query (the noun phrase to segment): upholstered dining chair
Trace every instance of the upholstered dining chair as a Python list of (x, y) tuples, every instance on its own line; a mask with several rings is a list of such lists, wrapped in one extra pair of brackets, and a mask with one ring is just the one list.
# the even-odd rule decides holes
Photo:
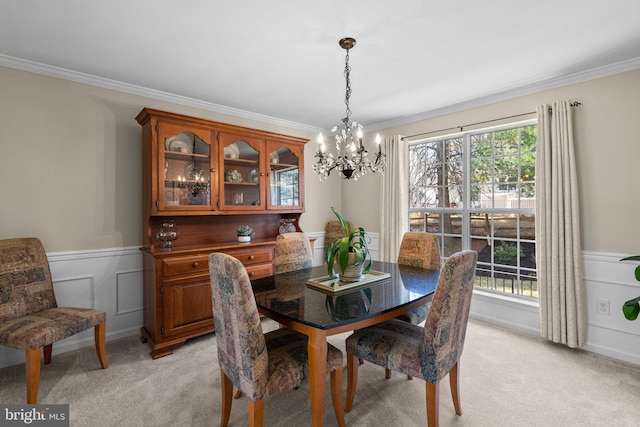
[[(397, 262), (398, 264), (430, 269), (439, 270), (441, 266), (441, 260), (440, 251), (436, 235), (424, 232), (406, 232), (403, 236), (400, 247)], [(425, 321), (430, 306), (430, 302), (409, 312), (402, 314), (396, 318), (416, 325)], [(391, 369), (385, 369), (385, 375), (388, 380), (391, 376)], [(407, 376), (410, 381), (412, 376)]]
[(457, 415), (462, 415), (459, 385), (459, 367), (465, 339), (477, 260), (477, 251), (466, 250), (451, 255), (442, 267), (438, 283), (424, 327), (395, 319), (354, 332), (346, 341), (348, 376), (347, 396), (345, 408), (347, 412), (351, 411), (357, 383), (358, 356), (367, 361), (404, 374), (418, 377), (426, 380), (426, 407), (428, 427), (438, 426), (439, 385), (442, 378), (448, 374), (455, 411)]
[(310, 242), (305, 233), (298, 232), (279, 234), (276, 239), (274, 262), (274, 270), (276, 274), (312, 267), (313, 265), (313, 255)]
[(36, 238), (16, 238), (0, 240), (0, 345), (25, 351), (27, 403), (36, 405), (40, 375), (41, 349), (44, 349), (44, 364), (50, 364), (53, 343), (88, 329), (94, 327), (96, 349), (100, 365), (105, 370), (108, 366), (105, 346), (106, 312), (94, 309), (58, 307), (54, 292), (49, 265), (41, 241)]
[[(436, 235), (424, 232), (406, 232), (403, 236), (399, 251), (397, 264), (439, 270), (441, 266), (441, 262), (440, 251)], [(428, 304), (396, 317), (399, 319), (415, 324), (421, 323), (426, 319), (429, 306)]]
[[(344, 229), (339, 221), (328, 221), (325, 227), (325, 235), (324, 239), (325, 243), (325, 247), (332, 241), (336, 238), (344, 236)], [(345, 223), (350, 231), (351, 229), (351, 224), (349, 221), (345, 221)]]
[[(301, 269), (308, 268), (313, 266), (313, 256), (310, 242), (306, 234), (299, 232), (279, 234), (276, 239), (274, 262), (274, 270), (275, 274), (279, 274)], [(304, 292), (306, 285), (297, 281), (293, 282), (289, 282), (284, 279), (276, 281), (276, 288), (279, 296), (284, 297), (288, 294), (293, 294), (292, 298), (298, 297), (301, 291)], [(233, 398), (238, 399), (242, 396), (241, 389), (237, 391)], [(273, 302), (277, 304), (278, 300)]]
[[(213, 315), (216, 328), (216, 340), (221, 377), (222, 398), (221, 427), (228, 426), (232, 403), (232, 394), (234, 385), (248, 398), (249, 426), (262, 426), (264, 403), (263, 399), (267, 396), (299, 386), (308, 376), (307, 336), (286, 328), (281, 328), (271, 332), (263, 333), (257, 308), (250, 281), (245, 269), (241, 262), (235, 258), (222, 253), (212, 253), (209, 257), (209, 263), (212, 297)], [(327, 370), (330, 374), (332, 401), (337, 421), (340, 426), (344, 426), (344, 414), (342, 398), (342, 352), (328, 343)]]

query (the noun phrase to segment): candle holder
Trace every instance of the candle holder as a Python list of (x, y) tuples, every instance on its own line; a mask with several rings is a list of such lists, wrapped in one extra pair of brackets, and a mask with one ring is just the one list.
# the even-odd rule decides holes
[(160, 247), (169, 249), (173, 247), (173, 241), (179, 237), (179, 233), (174, 219), (166, 219), (162, 221), (160, 230), (156, 234), (156, 239), (162, 243)]

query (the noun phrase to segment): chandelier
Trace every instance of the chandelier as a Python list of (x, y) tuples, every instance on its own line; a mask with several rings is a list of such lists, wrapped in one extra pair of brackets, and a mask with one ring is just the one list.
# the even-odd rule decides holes
[(349, 105), (351, 91), (349, 57), (349, 50), (355, 46), (356, 40), (352, 38), (344, 38), (339, 41), (340, 46), (346, 50), (346, 54), (344, 74), (346, 81), (345, 101), (346, 109), (346, 117), (341, 119), (341, 123), (331, 129), (335, 143), (336, 153), (328, 153), (322, 133), (318, 134), (318, 150), (315, 156), (317, 160), (313, 167), (314, 172), (318, 174), (321, 180), (327, 178), (334, 169), (342, 173), (342, 178), (356, 180), (368, 171), (384, 173), (385, 167), (384, 155), (381, 149), (381, 137), (377, 134), (375, 140), (377, 147), (377, 153), (374, 160), (368, 157), (368, 152), (363, 143), (363, 126), (350, 119), (351, 111)]

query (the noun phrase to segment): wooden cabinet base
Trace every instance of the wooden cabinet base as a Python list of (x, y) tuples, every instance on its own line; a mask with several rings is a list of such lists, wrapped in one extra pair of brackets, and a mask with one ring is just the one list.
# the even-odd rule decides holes
[(155, 342), (144, 326), (143, 328), (142, 326), (140, 339), (142, 343), (147, 343), (151, 348), (150, 354), (153, 359), (156, 359), (173, 354), (174, 348), (181, 346), (189, 339), (215, 332), (215, 327), (204, 328), (200, 330), (193, 331), (187, 336), (164, 339), (160, 342)]

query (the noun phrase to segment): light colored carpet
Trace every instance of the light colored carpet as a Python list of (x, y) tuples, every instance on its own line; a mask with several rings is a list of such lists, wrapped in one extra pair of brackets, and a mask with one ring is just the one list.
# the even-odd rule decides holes
[[(640, 366), (623, 363), (580, 350), (573, 350), (471, 319), (461, 366), (461, 393), (463, 416), (457, 417), (454, 412), (447, 378), (441, 383), (440, 422), (442, 426), (488, 427), (507, 426), (637, 426), (640, 403)], [(155, 360), (149, 357), (149, 347), (135, 336), (107, 343), (109, 369), (101, 370), (93, 347), (53, 356), (52, 364), (42, 368), (38, 403), (69, 403), (71, 426), (219, 426), (220, 400), (215, 334), (192, 340), (175, 350), (173, 355)], [(424, 381), (416, 379), (410, 381), (396, 372), (386, 381), (383, 368), (366, 363), (360, 369), (354, 408), (346, 416), (347, 426), (426, 426)], [(310, 410), (307, 385), (297, 389), (269, 397), (265, 402), (265, 426), (297, 427), (310, 425)], [(0, 403), (23, 403), (25, 398), (24, 364), (0, 369)], [(234, 400), (230, 426), (247, 426), (247, 399)], [(327, 426), (337, 425), (328, 395), (324, 421)], [(331, 337), (331, 342), (343, 350), (346, 334)], [(276, 327), (272, 321), (264, 320), (265, 331)], [(346, 394), (346, 365), (345, 361), (344, 388)]]

